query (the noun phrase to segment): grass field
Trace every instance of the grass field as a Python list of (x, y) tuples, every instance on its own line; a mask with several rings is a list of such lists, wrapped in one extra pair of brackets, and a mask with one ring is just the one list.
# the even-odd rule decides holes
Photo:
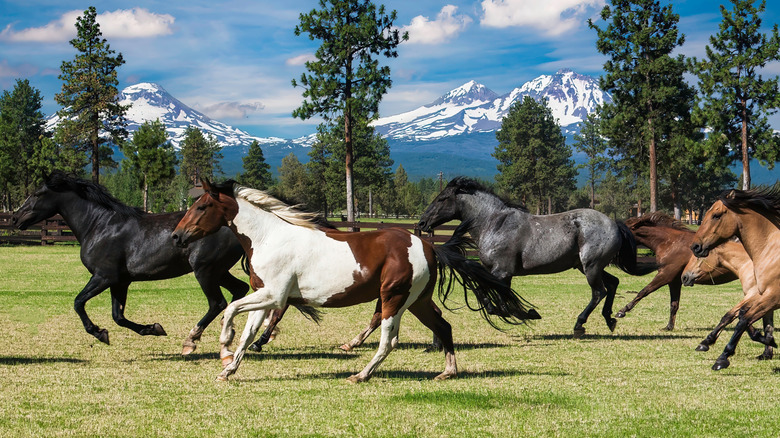
[[(729, 369), (714, 373), (709, 368), (731, 334), (728, 330), (709, 353), (694, 352), (696, 345), (742, 293), (738, 284), (684, 289), (675, 332), (662, 331), (668, 316), (668, 290), (664, 288), (647, 298), (610, 333), (598, 309), (591, 317), (583, 340), (570, 339), (574, 321), (590, 296), (583, 276), (577, 272), (514, 279), (514, 287), (538, 308), (543, 320), (505, 332), (495, 331), (476, 314), (465, 310), (444, 313), (453, 327), (460, 378), (440, 383), (430, 380), (444, 368), (443, 353), (424, 353), (431, 334), (409, 313), (402, 320), (400, 348), (392, 352), (371, 381), (355, 386), (344, 379), (362, 368), (376, 352), (377, 334), (358, 350), (346, 354), (336, 348), (363, 328), (373, 311), (373, 304), (328, 310), (320, 327), (291, 311), (280, 325), (282, 332), (261, 354), (250, 354), (229, 383), (214, 381), (221, 368), (218, 358), (218, 322), (208, 328), (196, 353), (185, 359), (179, 355), (183, 338), (206, 309), (206, 302), (192, 275), (166, 281), (133, 284), (128, 299), (127, 317), (141, 323), (161, 322), (168, 337), (141, 337), (112, 323), (108, 292), (92, 300), (86, 307), (94, 322), (110, 331), (111, 345), (107, 347), (85, 333), (73, 308), (73, 299), (90, 277), (80, 262), (77, 247), (0, 247), (0, 331), (6, 340), (0, 350), (0, 435), (9, 437), (252, 436), (511, 436), (616, 437), (639, 436), (778, 436), (779, 362), (754, 360), (763, 349), (745, 337)], [(615, 311), (652, 277), (631, 277), (611, 269), (621, 280)]]

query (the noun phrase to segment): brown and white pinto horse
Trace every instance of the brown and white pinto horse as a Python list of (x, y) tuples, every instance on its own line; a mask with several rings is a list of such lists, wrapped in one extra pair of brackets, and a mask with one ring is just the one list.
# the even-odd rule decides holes
[[(457, 375), (451, 327), (434, 309), (432, 298), (438, 275), (443, 277), (445, 270), (450, 270), (449, 281), (439, 284), (440, 299), (445, 300), (452, 288), (456, 272), (463, 287), (473, 290), (480, 303), (489, 302), (498, 308), (501, 320), (519, 324), (524, 319), (539, 317), (512, 289), (499, 281), (479, 264), (466, 258), (463, 251), (468, 242), (462, 230), (457, 230), (450, 242), (440, 247), (435, 247), (404, 230), (393, 228), (368, 232), (350, 233), (324, 229), (316, 225), (311, 214), (300, 212), (261, 191), (236, 185), (231, 181), (216, 187), (203, 180), (204, 194), (193, 204), (171, 235), (180, 247), (214, 232), (227, 225), (238, 237), (248, 256), (250, 264), (250, 284), (255, 292), (230, 304), (225, 311), (221, 337), (221, 357), (225, 367), (216, 379), (225, 380), (236, 371), (248, 346), (251, 342), (269, 310), (296, 303), (327, 307), (344, 307), (379, 299), (381, 304), (381, 337), (377, 353), (363, 370), (348, 379), (352, 382), (367, 381), (397, 343), (401, 316), (407, 308), (443, 342), (446, 368), (436, 379), (446, 379)], [(251, 312), (234, 355), (229, 349), (234, 336), (233, 319), (241, 312)]]
[[(733, 336), (713, 366), (714, 371), (729, 367), (729, 357), (733, 355), (742, 334), (755, 322), (768, 313), (780, 307), (780, 183), (772, 187), (749, 190), (732, 190), (722, 193), (706, 214), (696, 235), (691, 249), (697, 257), (706, 257), (711, 249), (727, 241), (733, 236), (737, 236), (753, 262), (755, 277), (757, 284), (757, 293), (748, 295), (735, 307), (739, 317)], [(774, 339), (766, 339), (766, 343), (775, 347)]]

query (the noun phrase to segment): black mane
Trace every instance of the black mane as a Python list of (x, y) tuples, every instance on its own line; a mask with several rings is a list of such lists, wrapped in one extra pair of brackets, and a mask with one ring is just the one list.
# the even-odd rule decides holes
[(723, 191), (718, 198), (727, 208), (737, 211), (745, 209), (749, 209), (765, 216), (775, 223), (780, 223), (780, 181), (771, 186), (761, 186), (748, 190), (738, 190), (736, 189)]
[(501, 200), (504, 204), (507, 207), (520, 210), (526, 212), (530, 212), (524, 205), (511, 202), (497, 195), (493, 191), (474, 179), (462, 176), (457, 176), (448, 183), (446, 187), (452, 187), (456, 193), (460, 193), (473, 194), (479, 192), (487, 193)]
[(107, 209), (126, 217), (139, 217), (144, 214), (142, 210), (138, 208), (129, 206), (123, 203), (108, 193), (104, 186), (86, 180), (70, 176), (59, 170), (55, 170), (46, 178), (45, 185), (51, 190), (57, 192), (73, 192), (83, 199), (97, 204)]

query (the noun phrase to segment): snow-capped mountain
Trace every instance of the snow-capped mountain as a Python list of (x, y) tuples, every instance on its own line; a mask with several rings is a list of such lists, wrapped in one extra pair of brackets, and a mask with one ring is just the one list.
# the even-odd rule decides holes
[(546, 98), (554, 116), (564, 128), (580, 122), (600, 104), (611, 101), (611, 96), (600, 90), (597, 79), (579, 74), (568, 69), (563, 69), (552, 75), (542, 75), (503, 95), (499, 95), (481, 84), (471, 81), (447, 93), (432, 103), (408, 112), (378, 119), (374, 124), (377, 131), (390, 139), (410, 141), (426, 141), (442, 139), (450, 136), (471, 133), (495, 131), (500, 128), (501, 122), (508, 112), (512, 104), (525, 96), (529, 96), (535, 99)]

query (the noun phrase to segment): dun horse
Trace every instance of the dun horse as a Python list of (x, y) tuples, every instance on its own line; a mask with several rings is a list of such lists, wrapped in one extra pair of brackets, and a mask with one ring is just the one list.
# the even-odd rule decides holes
[[(449, 270), (458, 274), (439, 284), (439, 293), (443, 302), (452, 290), (454, 278), (460, 278), (462, 285), (500, 310), (503, 321), (520, 324), (523, 319), (538, 317), (510, 287), (500, 282), (477, 263), (466, 258), (463, 252), (468, 243), (463, 230), (458, 230), (446, 245), (435, 247), (404, 230), (394, 228), (358, 233), (348, 233), (324, 229), (313, 222), (311, 215), (302, 213), (260, 191), (236, 185), (231, 181), (219, 186), (211, 186), (208, 181), (203, 181), (206, 192), (192, 205), (171, 236), (178, 246), (184, 246), (227, 226), (237, 235), (249, 258), (250, 284), (255, 292), (228, 305), (225, 311), (221, 337), (221, 357), (225, 366), (217, 379), (225, 380), (237, 370), (247, 347), (254, 337), (269, 309), (278, 309), (291, 302), (326, 307), (343, 307), (379, 299), (381, 304), (381, 337), (377, 353), (363, 370), (348, 379), (352, 382), (366, 381), (398, 342), (400, 317), (407, 308), (443, 342), (446, 367), (435, 379), (446, 379), (457, 375), (451, 327), (435, 309), (432, 300), (438, 277)], [(234, 336), (233, 319), (241, 312), (251, 312), (234, 355), (229, 349)]]
[[(738, 276), (742, 285), (743, 293), (747, 296), (758, 293), (753, 263), (741, 243), (734, 241), (727, 241), (722, 244), (713, 248), (705, 258), (697, 258), (692, 255), (682, 274), (682, 283), (686, 286), (692, 286), (696, 284), (720, 284), (732, 276)], [(710, 334), (697, 346), (696, 351), (708, 351), (710, 346), (714, 344), (724, 328), (736, 318), (739, 308), (735, 307), (725, 314), (723, 318)], [(773, 331), (773, 312), (769, 312), (762, 319), (767, 336), (766, 340), (769, 340)], [(756, 358), (767, 361), (773, 357), (773, 346), (765, 345), (764, 352)], [(747, 329), (751, 338), (763, 343), (764, 340), (752, 326)]]
[[(740, 338), (751, 325), (768, 313), (780, 307), (780, 183), (773, 187), (748, 190), (731, 190), (722, 193), (719, 198), (706, 213), (691, 248), (696, 257), (706, 257), (712, 249), (735, 236), (739, 238), (753, 262), (757, 289), (757, 293), (747, 295), (734, 309), (739, 316), (733, 335), (712, 368), (718, 370), (728, 367), (730, 363), (728, 358), (734, 354)], [(758, 338), (768, 345), (776, 347), (774, 340), (767, 332), (765, 339)]]
[(555, 273), (574, 268), (584, 273), (592, 292), (590, 302), (578, 317), (574, 329), (574, 337), (581, 337), (585, 332), (584, 324), (599, 302), (605, 298), (602, 314), (610, 330), (614, 330), (617, 322), (612, 316), (612, 307), (619, 280), (603, 269), (614, 261), (624, 271), (633, 275), (643, 275), (654, 270), (656, 266), (638, 267), (636, 261), (636, 245), (632, 234), (624, 224), (615, 222), (603, 214), (592, 209), (580, 209), (552, 215), (532, 215), (524, 208), (510, 205), (471, 179), (458, 177), (448, 183), (444, 190), (436, 197), (423, 214), (417, 226), (424, 231), (429, 231), (439, 225), (452, 220), (459, 220), (472, 223), (469, 231), (478, 246), (480, 260), (493, 274), (506, 284), (510, 284), (512, 276)]
[(74, 309), (81, 319), (86, 331), (102, 342), (109, 344), (108, 331), (92, 323), (85, 310), (85, 303), (108, 288), (111, 292), (113, 320), (119, 325), (130, 329), (141, 335), (167, 335), (160, 323), (144, 325), (127, 320), (124, 315), (128, 287), (132, 282), (173, 278), (193, 271), (208, 301), (209, 310), (190, 332), (184, 342), (182, 354), (188, 354), (196, 350), (196, 343), (207, 326), (227, 305), (219, 286), (229, 290), (235, 300), (242, 297), (249, 291), (248, 285), (234, 277), (228, 270), (241, 258), (243, 251), (238, 241), (229, 230), (225, 229), (187, 249), (178, 248), (170, 244), (170, 233), (185, 213), (148, 214), (123, 204), (108, 193), (102, 186), (55, 171), (47, 178), (45, 182), (13, 215), (12, 222), (20, 230), (57, 214), (62, 216), (81, 244), (81, 260), (92, 276), (87, 284), (75, 299)]

